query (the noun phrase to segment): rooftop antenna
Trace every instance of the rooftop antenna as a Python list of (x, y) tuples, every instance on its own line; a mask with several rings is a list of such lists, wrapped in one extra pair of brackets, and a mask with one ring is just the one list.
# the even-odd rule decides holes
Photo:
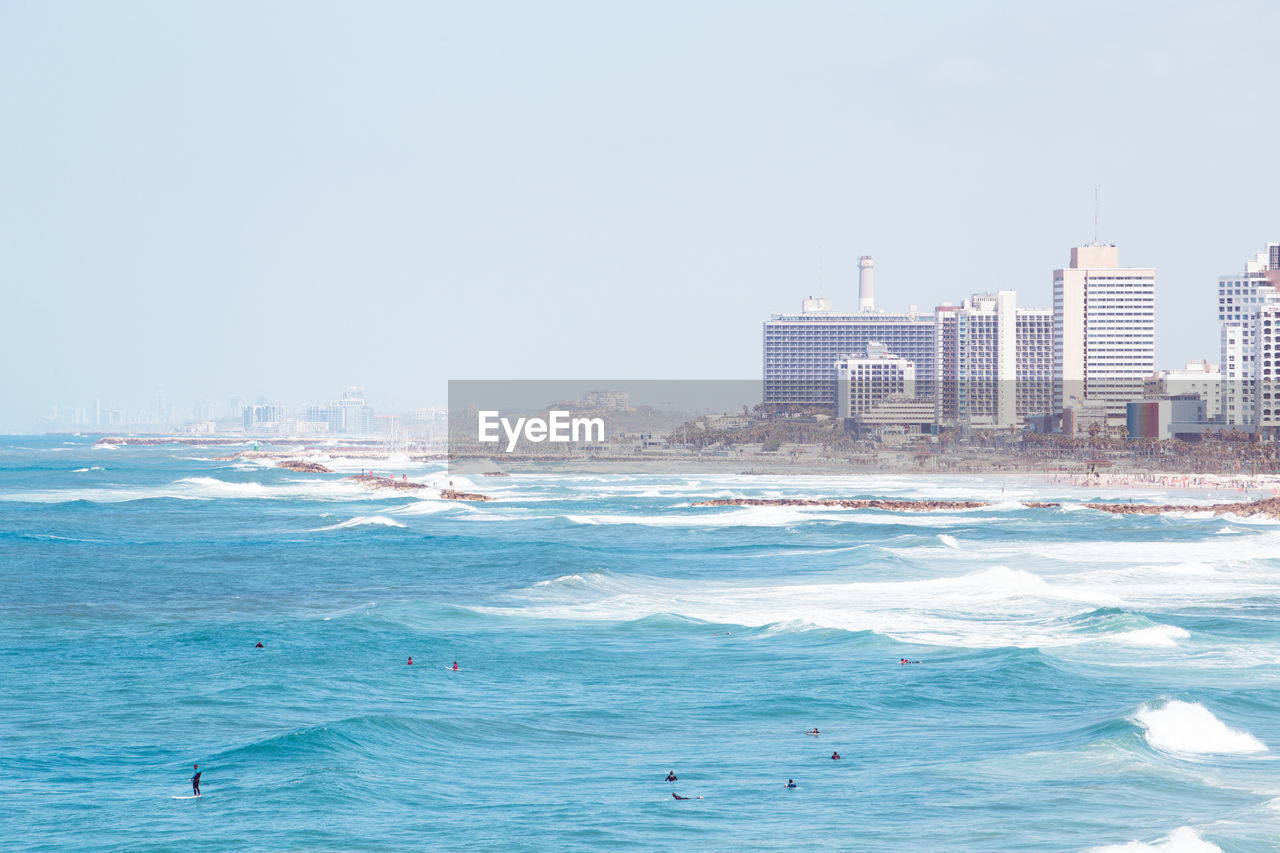
[(1095, 186), (1095, 211), (1094, 224), (1093, 245), (1098, 246), (1098, 232), (1099, 210), (1100, 206), (1099, 197), (1099, 189)]

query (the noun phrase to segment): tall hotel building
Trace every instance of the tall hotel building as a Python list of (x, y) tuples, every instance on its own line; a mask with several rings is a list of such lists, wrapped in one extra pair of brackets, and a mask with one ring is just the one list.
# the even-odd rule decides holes
[(860, 310), (856, 313), (835, 313), (827, 299), (805, 299), (800, 314), (774, 314), (763, 326), (763, 400), (765, 407), (776, 411), (789, 407), (819, 410), (835, 415), (837, 399), (837, 361), (850, 356), (866, 356), (868, 344), (880, 343), (888, 353), (911, 362), (914, 367), (916, 394), (925, 397), (933, 396), (936, 379), (936, 353), (933, 316), (918, 314), (914, 309), (904, 313), (883, 313), (874, 310), (873, 263), (869, 256), (860, 259)]
[(1221, 323), (1221, 364), (1222, 380), (1221, 407), (1225, 423), (1233, 425), (1254, 424), (1257, 407), (1255, 393), (1259, 353), (1257, 346), (1255, 318), (1263, 307), (1280, 302), (1280, 243), (1272, 243), (1253, 259), (1247, 262), (1243, 274), (1220, 277), (1218, 283), (1218, 318)]
[(1155, 270), (1150, 268), (1120, 268), (1118, 249), (1114, 246), (1091, 245), (1071, 248), (1069, 268), (1054, 271), (1054, 375), (1053, 392), (1054, 412), (1060, 412), (1073, 405), (1094, 402), (1105, 404), (1108, 427), (1126, 424), (1125, 402), (1142, 398), (1144, 379), (1155, 371)]
[(1257, 353), (1255, 361), (1255, 378), (1252, 389), (1255, 400), (1255, 422), (1262, 439), (1272, 441), (1280, 439), (1280, 303), (1273, 302), (1259, 308), (1253, 315), (1253, 337)]
[(977, 294), (959, 306), (945, 304), (936, 308), (937, 424), (1005, 428), (1024, 423), (1029, 416), (1050, 414), (1052, 405), (1053, 357), (1053, 313), (1047, 309), (1017, 309), (1015, 291), (1001, 291), (996, 294)]

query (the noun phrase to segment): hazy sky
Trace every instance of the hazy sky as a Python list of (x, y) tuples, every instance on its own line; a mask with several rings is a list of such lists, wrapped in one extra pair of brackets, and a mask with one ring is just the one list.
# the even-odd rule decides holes
[(751, 378), (759, 376), (762, 321), (813, 293), (856, 308), (856, 256), (874, 254), (880, 307), (930, 306), (981, 290), (1016, 288), (1021, 305), (1050, 307), (1051, 271), (1093, 235), (1094, 186), (1102, 188), (1100, 240), (1120, 244), (1122, 263), (1158, 268), (1158, 361), (1163, 366), (1218, 353), (1215, 282), (1280, 235), (1276, 42), (1280, 4), (1254, 3), (634, 3), (227, 3), (53, 3), (0, 1), (0, 279), (2, 283), (0, 429), (30, 429), (51, 405), (144, 404), (162, 387), (176, 403), (263, 395), (287, 404), (332, 398), (344, 384), (362, 384), (379, 407), (443, 403), (448, 378), (637, 377)]

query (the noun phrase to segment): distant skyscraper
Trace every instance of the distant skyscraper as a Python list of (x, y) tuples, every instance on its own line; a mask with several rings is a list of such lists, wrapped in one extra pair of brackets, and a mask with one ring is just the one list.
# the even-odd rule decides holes
[(763, 401), (767, 408), (776, 409), (792, 406), (836, 413), (836, 361), (850, 356), (861, 357), (866, 355), (868, 343), (881, 343), (889, 352), (914, 363), (918, 395), (931, 397), (934, 388), (935, 370), (934, 322), (932, 315), (921, 316), (913, 309), (905, 313), (886, 313), (867, 310), (854, 313), (838, 313), (830, 310), (830, 300), (810, 298), (804, 301), (802, 313), (775, 314), (763, 326)]
[(945, 305), (936, 308), (937, 386), (937, 423), (990, 427), (1009, 427), (1024, 422), (1028, 416), (1049, 414), (1052, 406), (1053, 314), (1047, 309), (1017, 309), (1015, 291), (1001, 291), (996, 294), (976, 294), (959, 306)]
[(1272, 243), (1246, 263), (1243, 274), (1220, 277), (1218, 281), (1218, 318), (1222, 325), (1221, 330), (1222, 413), (1226, 424), (1243, 425), (1254, 423), (1256, 410), (1254, 394), (1258, 353), (1256, 346), (1254, 319), (1261, 307), (1280, 302), (1280, 243)]
[(1054, 410), (1060, 412), (1070, 405), (1096, 401), (1105, 405), (1108, 426), (1118, 426), (1126, 424), (1125, 402), (1142, 398), (1143, 380), (1155, 370), (1155, 270), (1150, 268), (1121, 268), (1117, 247), (1092, 245), (1072, 248), (1069, 267), (1054, 271)]
[(1261, 437), (1266, 440), (1280, 440), (1280, 303), (1273, 302), (1262, 306), (1254, 313), (1253, 338), (1258, 348), (1253, 389), (1255, 413), (1254, 417)]

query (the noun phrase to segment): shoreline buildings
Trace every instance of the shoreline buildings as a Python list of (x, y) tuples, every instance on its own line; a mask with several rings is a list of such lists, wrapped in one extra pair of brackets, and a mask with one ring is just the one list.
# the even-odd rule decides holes
[[(921, 420), (922, 405), (930, 408), (926, 421), (943, 426), (1007, 428), (1026, 423), (1029, 418), (1052, 414), (1053, 316), (1051, 310), (1017, 308), (1015, 291), (974, 295), (959, 305), (943, 304), (932, 314), (921, 314), (914, 304), (901, 314), (875, 310), (874, 263), (869, 255), (859, 259), (859, 312), (834, 312), (830, 299), (809, 297), (803, 301), (800, 313), (776, 313), (763, 324), (763, 401), (766, 409), (774, 413), (807, 410), (872, 420), (868, 400), (882, 408), (888, 400), (876, 390), (886, 378), (871, 379), (887, 370), (896, 372), (900, 383), (909, 368), (912, 391), (890, 395), (900, 404), (910, 400), (911, 423)], [(860, 374), (872, 384), (863, 388), (855, 381)]]
[(1226, 424), (1241, 426), (1254, 424), (1257, 420), (1258, 398), (1254, 394), (1260, 350), (1256, 346), (1256, 318), (1263, 307), (1280, 303), (1280, 243), (1271, 243), (1246, 264), (1243, 274), (1223, 276), (1218, 279), (1218, 318), (1221, 324), (1220, 333), (1222, 386), (1221, 410)]
[(1053, 408), (1064, 415), (1064, 432), (1075, 419), (1067, 417), (1069, 410), (1099, 408), (1105, 410), (1105, 426), (1114, 427), (1126, 425), (1126, 404), (1143, 398), (1143, 381), (1155, 371), (1155, 270), (1151, 268), (1121, 268), (1117, 246), (1090, 245), (1071, 249), (1069, 266), (1055, 271), (1053, 281), (1054, 323), (1054, 367)]

